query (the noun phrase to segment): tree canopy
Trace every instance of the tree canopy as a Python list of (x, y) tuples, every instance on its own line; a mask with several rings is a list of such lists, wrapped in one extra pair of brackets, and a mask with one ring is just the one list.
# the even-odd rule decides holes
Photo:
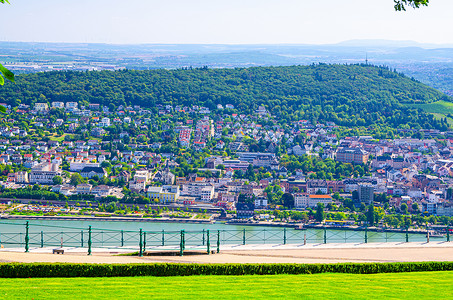
[(339, 65), (317, 64), (307, 66), (265, 67), (222, 69), (210, 69), (206, 68), (166, 70), (162, 69), (145, 71), (128, 70), (79, 72), (75, 71), (58, 71), (35, 74), (26, 74), (17, 76), (15, 85), (5, 85), (0, 91), (0, 101), (13, 105), (17, 99), (23, 104), (33, 105), (38, 102), (77, 102), (82, 106), (87, 107), (89, 103), (97, 103), (113, 109), (120, 106), (139, 105), (152, 111), (157, 115), (159, 105), (178, 105), (182, 107), (203, 106), (215, 111), (218, 105), (234, 104), (235, 112), (245, 114), (255, 113), (259, 106), (263, 106), (280, 122), (288, 124), (295, 121), (308, 120), (311, 124), (331, 122), (344, 127), (368, 127), (372, 126), (394, 128), (405, 126), (409, 128), (434, 128), (447, 131), (449, 125), (410, 105), (429, 103), (441, 100), (451, 101), (449, 97), (413, 79), (409, 78), (386, 67), (378, 67), (364, 64), (354, 65)]

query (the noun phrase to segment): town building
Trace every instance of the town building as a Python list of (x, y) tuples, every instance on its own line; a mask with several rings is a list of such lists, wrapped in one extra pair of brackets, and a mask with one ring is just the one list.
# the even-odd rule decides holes
[(53, 184), (53, 178), (56, 176), (60, 176), (61, 174), (61, 170), (59, 169), (59, 165), (45, 162), (40, 164), (39, 164), (32, 168), (30, 174), (29, 178), (29, 182), (33, 184)]
[(336, 160), (345, 163), (349, 163), (364, 164), (368, 161), (369, 157), (369, 153), (366, 151), (360, 148), (341, 148), (337, 150), (336, 155)]
[(175, 185), (165, 185), (161, 187), (149, 187), (147, 191), (147, 193), (148, 197), (152, 200), (157, 199), (162, 203), (173, 203), (177, 201), (180, 195), (180, 193), (179, 186)]
[(81, 176), (85, 178), (92, 178), (95, 176), (97, 176), (99, 178), (105, 177), (107, 176), (107, 172), (101, 167), (84, 167), (80, 172)]
[(374, 188), (372, 185), (368, 184), (360, 184), (358, 188), (359, 202), (361, 203), (365, 203), (365, 205), (369, 205), (373, 204), (374, 200)]

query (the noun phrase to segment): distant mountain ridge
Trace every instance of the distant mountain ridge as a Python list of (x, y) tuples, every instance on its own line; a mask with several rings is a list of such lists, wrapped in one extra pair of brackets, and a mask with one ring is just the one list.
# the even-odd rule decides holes
[(191, 44), (151, 44), (129, 45), (54, 43), (36, 43), (0, 42), (0, 62), (18, 74), (56, 69), (70, 70), (115, 69), (124, 68), (140, 70), (164, 68), (171, 69), (186, 67), (234, 68), (239, 67), (308, 65), (314, 63), (365, 63), (366, 58), (370, 64), (389, 66), (448, 94), (453, 96), (453, 45), (439, 45), (419, 43), (411, 41), (368, 40), (352, 40), (334, 44), (319, 45), (299, 44), (259, 45), (247, 45), (207, 44), (203, 45)]

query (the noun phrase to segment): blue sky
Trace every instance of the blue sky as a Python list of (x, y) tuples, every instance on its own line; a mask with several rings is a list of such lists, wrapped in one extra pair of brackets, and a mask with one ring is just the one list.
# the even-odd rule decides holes
[(273, 44), (277, 43), (310, 44), (334, 43), (352, 39), (374, 39), (411, 40), (426, 43), (453, 44), (453, 0), (432, 0), (429, 7), (418, 10), (411, 9), (403, 13), (393, 11), (393, 0), (230, 0), (226, 1), (210, 0), (28, 0), (10, 0), (11, 5), (0, 5), (0, 41), (62, 42), (129, 43), (177, 43)]

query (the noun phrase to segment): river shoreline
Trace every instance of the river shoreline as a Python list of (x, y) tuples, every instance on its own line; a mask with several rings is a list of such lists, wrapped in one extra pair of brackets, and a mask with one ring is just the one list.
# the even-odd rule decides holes
[(70, 221), (107, 221), (130, 222), (147, 222), (170, 223), (179, 223), (206, 224), (210, 224), (215, 223), (211, 220), (200, 220), (190, 219), (156, 218), (127, 217), (104, 217), (82, 216), (39, 216), (17, 215), (1, 215), (0, 219), (9, 220), (47, 220)]
[(381, 232), (401, 233), (416, 234), (422, 234), (426, 235), (427, 233), (426, 229), (421, 230), (411, 229), (408, 230), (404, 229), (384, 228), (376, 227), (349, 226), (320, 225), (318, 224), (308, 224), (286, 223), (267, 223), (263, 222), (259, 223), (237, 222), (226, 222), (227, 225), (253, 226), (274, 227), (281, 227), (292, 228), (298, 230), (314, 229), (323, 230), (324, 228), (329, 230), (350, 231), (358, 231)]

